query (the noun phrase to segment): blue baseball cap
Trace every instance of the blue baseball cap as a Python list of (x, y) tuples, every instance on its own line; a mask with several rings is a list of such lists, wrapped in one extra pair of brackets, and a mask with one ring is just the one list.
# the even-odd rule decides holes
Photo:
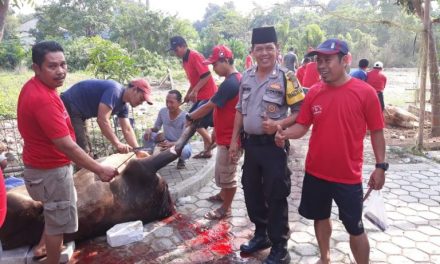
[(344, 54), (348, 54), (349, 50), (347, 43), (345, 41), (334, 38), (332, 38), (327, 40), (320, 44), (317, 48), (312, 50), (308, 52), (307, 56), (313, 56), (318, 54), (322, 54), (329, 55), (340, 53)]

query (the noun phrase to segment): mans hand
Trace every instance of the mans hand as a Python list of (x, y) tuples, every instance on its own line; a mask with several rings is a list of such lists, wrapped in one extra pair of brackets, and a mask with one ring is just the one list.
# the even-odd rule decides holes
[(119, 174), (116, 168), (115, 168), (111, 166), (101, 166), (101, 169), (99, 173), (98, 172), (98, 177), (104, 182), (108, 182), (112, 180), (115, 176)]
[(120, 143), (121, 142), (117, 143), (116, 147), (118, 152), (123, 154), (128, 153), (132, 150), (132, 147), (126, 144)]
[(149, 141), (151, 138), (152, 131), (151, 128), (148, 128), (145, 132), (144, 136), (143, 137), (145, 141)]
[(231, 141), (231, 142), (228, 152), (229, 150), (229, 158), (231, 163), (236, 164), (238, 161), (241, 155), (241, 152), (237, 142), (233, 141)]
[(150, 156), (150, 154), (149, 153), (145, 151), (140, 150), (135, 152), (136, 156), (136, 158), (140, 159), (141, 158), (145, 158)]
[(371, 173), (370, 178), (368, 184), (369, 187), (375, 190), (381, 190), (385, 182), (385, 172), (384, 170), (380, 168), (377, 168)]
[(262, 124), (262, 128), (264, 133), (270, 135), (274, 134), (277, 130), (277, 123), (276, 121), (269, 118), (267, 116), (266, 112), (264, 112), (263, 120)]
[(166, 140), (163, 141), (159, 143), (158, 144), (159, 148), (160, 146), (160, 151), (164, 151), (172, 147), (175, 144), (172, 142), (170, 142)]
[(277, 127), (277, 131), (275, 137), (275, 142), (278, 147), (283, 148), (284, 148), (285, 144), (286, 137), (282, 128), (279, 124)]
[(189, 95), (189, 101), (194, 102), (198, 101), (197, 100), (197, 93), (196, 91), (192, 91)]

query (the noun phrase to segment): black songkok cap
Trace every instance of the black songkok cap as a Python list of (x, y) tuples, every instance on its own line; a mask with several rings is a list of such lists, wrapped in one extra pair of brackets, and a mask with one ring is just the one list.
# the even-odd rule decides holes
[(272, 25), (271, 27), (266, 27), (254, 28), (252, 33), (252, 37), (251, 44), (255, 44), (272, 43), (272, 42), (277, 43), (277, 37), (275, 29)]

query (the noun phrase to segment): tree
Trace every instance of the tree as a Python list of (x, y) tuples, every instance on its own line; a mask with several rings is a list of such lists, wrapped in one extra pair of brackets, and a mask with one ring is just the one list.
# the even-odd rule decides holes
[(0, 43), (3, 39), (3, 35), (5, 26), (5, 23), (9, 8), (9, 5), (12, 3), (13, 6), (19, 7), (23, 5), (23, 3), (33, 4), (33, 0), (12, 0), (12, 2), (9, 0), (0, 0)]
[[(428, 58), (429, 72), (431, 87), (431, 102), (432, 120), (431, 118), (432, 125), (431, 132), (431, 136), (436, 137), (440, 136), (440, 88), (439, 71), (439, 67), (437, 61), (437, 50), (435, 38), (434, 33), (432, 29), (432, 18), (428, 22), (424, 22), (424, 9), (423, 0), (398, 0), (397, 3), (403, 7), (406, 11), (414, 14), (419, 17), (424, 27), (428, 29)], [(425, 1), (429, 6), (424, 8), (431, 8), (430, 1)], [(424, 24), (429, 23), (429, 26)], [(422, 112), (425, 109), (421, 109)]]
[(37, 40), (45, 39), (47, 36), (68, 38), (69, 37), (74, 38), (83, 36), (90, 37), (103, 34), (107, 31), (115, 13), (114, 7), (116, 2), (115, 0), (61, 0), (57, 1), (51, 0), (50, 4), (41, 6), (36, 8), (36, 17), (38, 18), (37, 29)]

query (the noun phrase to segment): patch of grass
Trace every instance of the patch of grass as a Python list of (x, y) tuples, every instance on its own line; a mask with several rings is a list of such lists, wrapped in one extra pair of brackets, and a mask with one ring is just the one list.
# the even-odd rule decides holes
[[(27, 70), (29, 71), (17, 72), (0, 72), (0, 117), (16, 118), (16, 112), (18, 97), (22, 87), (34, 74), (33, 71)], [(63, 86), (59, 88), (60, 93), (65, 90), (75, 83), (86, 79), (93, 78), (91, 74), (86, 72), (76, 72), (74, 73), (68, 73), (66, 80)]]

